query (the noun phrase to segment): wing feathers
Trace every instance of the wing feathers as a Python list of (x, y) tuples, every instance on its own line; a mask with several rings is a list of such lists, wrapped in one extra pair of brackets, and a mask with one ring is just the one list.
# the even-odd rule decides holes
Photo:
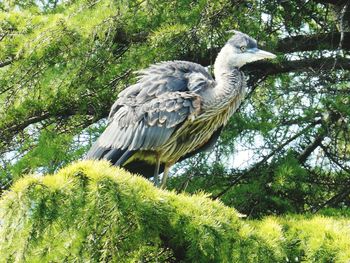
[(139, 72), (138, 82), (119, 93), (118, 100), (114, 103), (109, 116), (109, 125), (89, 152), (87, 156), (99, 158), (105, 154), (106, 149), (119, 149), (128, 151), (142, 149), (155, 149), (165, 143), (169, 138), (176, 128), (189, 118), (191, 118), (200, 112), (201, 106), (201, 91), (208, 88), (212, 88), (215, 82), (207, 71), (201, 66), (194, 63), (178, 61), (172, 61), (153, 65), (146, 69)]
[(113, 117), (109, 125), (100, 137), (97, 143), (102, 147), (126, 150), (149, 149), (154, 149), (165, 143), (169, 138), (177, 126), (183, 122), (192, 114), (198, 110), (193, 107), (193, 101), (199, 99), (198, 95), (187, 92), (179, 92), (155, 99), (139, 107), (131, 107), (123, 105)]

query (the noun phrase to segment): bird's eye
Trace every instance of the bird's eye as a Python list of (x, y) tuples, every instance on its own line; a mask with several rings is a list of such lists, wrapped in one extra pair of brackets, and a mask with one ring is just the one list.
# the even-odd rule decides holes
[(246, 46), (241, 46), (240, 49), (243, 53), (244, 52), (246, 51)]

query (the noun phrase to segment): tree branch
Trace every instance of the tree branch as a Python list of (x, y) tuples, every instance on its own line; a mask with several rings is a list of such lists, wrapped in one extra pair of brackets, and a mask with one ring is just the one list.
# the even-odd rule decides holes
[[(282, 39), (278, 43), (276, 47), (276, 51), (286, 53), (305, 51), (322, 50), (334, 50), (338, 49), (339, 44), (341, 37), (341, 32), (331, 32), (333, 33), (328, 33), (309, 35), (299, 35)], [(344, 37), (343, 42), (342, 49), (346, 50), (350, 50), (350, 32), (344, 32)]]
[(3, 67), (4, 67), (11, 64), (13, 61), (13, 59), (7, 59), (3, 61), (0, 61), (0, 68)]
[(345, 2), (346, 4), (348, 0), (313, 0), (316, 2), (323, 4), (331, 4), (336, 6), (340, 6), (345, 4)]
[(334, 58), (321, 58), (319, 59), (305, 59), (289, 61), (283, 61), (279, 63), (274, 63), (267, 61), (258, 61), (244, 66), (244, 70), (249, 73), (256, 75), (256, 77), (260, 78), (263, 76), (277, 75), (278, 74), (293, 72), (316, 72), (327, 71), (333, 69), (337, 69), (350, 70), (350, 59), (342, 58), (338, 58), (336, 65), (334, 67)]
[(307, 146), (298, 157), (298, 162), (301, 164), (305, 163), (305, 162), (307, 159), (317, 147), (321, 145), (322, 142), (325, 137), (325, 132), (321, 132), (314, 140), (314, 141)]
[(330, 205), (336, 205), (340, 202), (346, 198), (347, 198), (350, 193), (350, 185), (346, 185), (341, 191), (332, 197), (322, 204), (312, 210), (313, 213), (315, 213), (322, 209), (323, 208)]
[(243, 179), (253, 172), (261, 168), (261, 166), (265, 163), (278, 152), (282, 150), (283, 148), (302, 135), (308, 130), (316, 125), (321, 123), (321, 121), (319, 120), (315, 120), (315, 121), (311, 123), (306, 127), (284, 142), (270, 152), (271, 153), (265, 156), (265, 157), (250, 168), (244, 171), (231, 182), (230, 183), (225, 189), (216, 195), (211, 198), (216, 199), (222, 196)]
[(327, 157), (340, 168), (346, 172), (350, 174), (350, 168), (347, 167), (340, 163), (328, 150), (323, 144), (320, 144), (321, 149), (322, 149)]

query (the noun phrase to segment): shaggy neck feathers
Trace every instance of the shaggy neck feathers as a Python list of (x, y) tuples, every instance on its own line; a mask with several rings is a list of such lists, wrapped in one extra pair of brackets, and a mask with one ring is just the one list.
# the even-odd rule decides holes
[(229, 48), (224, 47), (219, 53), (214, 65), (214, 72), (217, 85), (215, 86), (214, 91), (214, 102), (218, 108), (225, 107), (229, 103), (237, 98), (237, 96), (240, 96), (245, 93), (245, 87), (246, 87), (244, 74), (235, 65), (234, 56), (228, 52), (230, 52)]

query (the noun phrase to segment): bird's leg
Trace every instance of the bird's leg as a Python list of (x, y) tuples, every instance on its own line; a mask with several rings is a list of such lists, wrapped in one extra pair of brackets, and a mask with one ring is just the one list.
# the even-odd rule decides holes
[(156, 163), (154, 173), (154, 184), (157, 186), (159, 186), (159, 174), (160, 162), (160, 158), (159, 154), (156, 154)]
[(163, 189), (165, 189), (166, 185), (166, 183), (168, 176), (169, 170), (171, 165), (167, 164), (165, 164), (165, 166), (162, 179), (160, 188)]

